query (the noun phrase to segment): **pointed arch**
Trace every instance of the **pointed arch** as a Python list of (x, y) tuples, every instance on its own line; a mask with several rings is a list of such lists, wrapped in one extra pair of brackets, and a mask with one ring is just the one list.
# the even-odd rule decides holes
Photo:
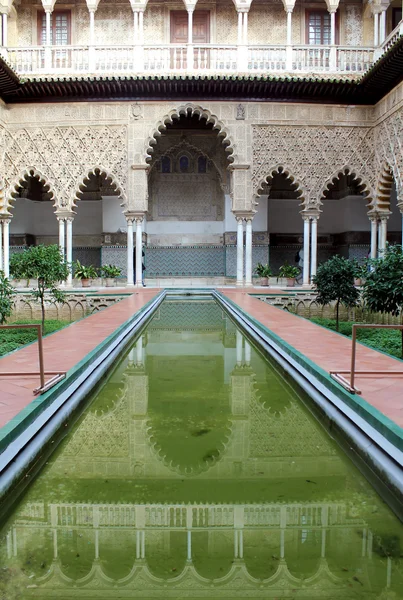
[(153, 147), (157, 142), (157, 137), (166, 129), (168, 124), (172, 124), (175, 119), (179, 119), (181, 115), (196, 115), (201, 119), (206, 119), (207, 123), (212, 124), (214, 130), (218, 131), (218, 136), (223, 137), (222, 142), (228, 155), (228, 160), (233, 163), (237, 160), (235, 149), (235, 145), (227, 127), (220, 121), (216, 115), (212, 114), (209, 110), (197, 105), (191, 103), (187, 103), (172, 110), (163, 117), (153, 128), (146, 143), (145, 152), (145, 158), (146, 162), (150, 162), (152, 157)]
[(320, 192), (319, 201), (322, 201), (326, 193), (330, 188), (333, 185), (343, 176), (351, 176), (359, 191), (367, 201), (369, 209), (374, 208), (374, 195), (373, 190), (370, 184), (359, 172), (359, 171), (349, 166), (344, 166), (343, 168), (339, 169), (335, 172), (332, 175), (325, 183)]
[(262, 195), (264, 186), (270, 183), (275, 175), (280, 174), (284, 175), (291, 183), (294, 188), (296, 194), (299, 201), (304, 205), (308, 196), (306, 191), (300, 181), (295, 178), (292, 174), (290, 169), (287, 168), (287, 166), (279, 163), (268, 170), (268, 174), (263, 177), (259, 182), (257, 188), (257, 196)]
[(61, 208), (59, 199), (57, 197), (55, 191), (56, 187), (51, 179), (50, 179), (40, 171), (34, 167), (27, 167), (21, 171), (17, 177), (11, 182), (6, 193), (4, 205), (4, 208), (7, 214), (11, 216), (10, 209), (13, 208), (13, 203), (18, 192), (22, 185), (22, 183), (32, 177), (37, 179), (51, 195), (51, 200), (55, 209)]
[(387, 212), (391, 210), (390, 204), (392, 191), (395, 181), (393, 170), (389, 163), (385, 161), (382, 168), (380, 175), (377, 181), (376, 190), (375, 204), (375, 208), (381, 212)]
[(79, 192), (88, 185), (86, 182), (92, 174), (93, 176), (103, 175), (106, 180), (110, 182), (119, 194), (119, 197), (121, 201), (121, 205), (125, 211), (128, 207), (127, 196), (125, 190), (113, 173), (112, 173), (106, 168), (102, 166), (94, 166), (88, 170), (85, 174), (78, 179), (74, 187), (73, 197), (71, 198), (70, 205), (71, 210), (77, 206), (77, 202), (80, 202)]

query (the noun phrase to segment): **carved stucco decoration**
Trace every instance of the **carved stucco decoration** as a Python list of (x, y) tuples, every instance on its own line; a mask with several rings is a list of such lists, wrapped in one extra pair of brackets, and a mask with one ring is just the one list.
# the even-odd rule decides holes
[(212, 114), (209, 110), (193, 104), (188, 103), (173, 109), (160, 120), (153, 128), (146, 141), (144, 157), (146, 162), (150, 162), (153, 151), (153, 146), (157, 143), (157, 139), (166, 128), (168, 124), (172, 123), (175, 119), (187, 114), (194, 115), (198, 115), (200, 119), (203, 118), (209, 123), (213, 124), (213, 129), (218, 132), (219, 136), (222, 138), (222, 142), (228, 155), (229, 162), (237, 162), (236, 147), (228, 126), (221, 122), (216, 115)]
[(68, 126), (64, 127), (38, 127), (6, 131), (4, 145), (4, 168), (6, 188), (6, 204), (8, 209), (22, 180), (35, 171), (34, 175), (41, 179), (53, 194), (56, 209), (73, 209), (76, 205), (78, 194), (89, 174), (98, 171), (104, 174), (119, 191), (123, 206), (127, 205), (126, 191), (127, 187), (127, 126)]
[[(374, 129), (375, 163), (375, 171), (377, 175), (376, 189), (379, 190), (389, 170), (392, 173), (397, 192), (398, 202), (400, 198), (403, 203), (403, 108), (396, 111)], [(403, 210), (403, 206), (399, 209)]]
[(325, 192), (334, 179), (341, 173), (348, 171), (358, 180), (370, 206), (373, 202), (376, 176), (374, 172), (374, 135), (371, 127), (285, 126), (268, 125), (262, 126), (253, 125), (253, 170), (252, 175), (253, 193), (257, 194), (270, 175), (281, 168), (289, 174), (292, 179), (298, 182), (298, 189), (305, 208), (318, 208)]

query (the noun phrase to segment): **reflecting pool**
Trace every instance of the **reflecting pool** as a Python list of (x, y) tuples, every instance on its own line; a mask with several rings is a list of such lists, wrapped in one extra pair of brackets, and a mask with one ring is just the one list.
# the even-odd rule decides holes
[(251, 346), (221, 308), (210, 300), (165, 300), (148, 326), (95, 395), (8, 518), (3, 521), (0, 536), (0, 599), (8, 600), (20, 598), (59, 599), (182, 598), (403, 599), (403, 526), (319, 423), (286, 380)]

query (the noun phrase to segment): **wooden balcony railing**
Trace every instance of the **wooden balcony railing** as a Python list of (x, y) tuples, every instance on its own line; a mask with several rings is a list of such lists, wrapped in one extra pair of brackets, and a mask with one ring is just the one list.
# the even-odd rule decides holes
[(291, 72), (312, 73), (333, 72), (350, 74), (365, 72), (379, 56), (379, 51), (386, 51), (400, 34), (400, 30), (390, 35), (382, 48), (345, 46), (271, 45), (236, 46), (211, 44), (184, 46), (173, 44), (160, 45), (106, 46), (80, 46), (24, 47), (3, 49), (3, 55), (15, 71), (22, 76), (53, 74), (135, 74), (201, 73), (199, 72), (232, 74), (241, 73), (280, 73)]

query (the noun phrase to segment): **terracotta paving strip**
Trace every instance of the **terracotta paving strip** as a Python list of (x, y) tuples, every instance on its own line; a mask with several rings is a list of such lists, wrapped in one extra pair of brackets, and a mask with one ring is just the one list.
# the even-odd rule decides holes
[[(83, 359), (87, 354), (93, 350), (106, 338), (161, 291), (156, 289), (146, 288), (124, 298), (119, 302), (71, 325), (43, 339), (45, 371), (68, 371)], [(0, 359), (0, 428), (8, 422), (35, 398), (32, 391), (39, 383), (39, 378), (17, 376), (20, 371), (39, 372), (38, 353), (36, 342)], [(1, 372), (15, 372), (16, 376), (2, 377)], [(120, 293), (115, 287), (114, 293)]]
[[(351, 357), (351, 340), (315, 324), (307, 320), (271, 306), (241, 290), (233, 290), (221, 289), (222, 293), (278, 336), (317, 365), (326, 371), (349, 370)], [(356, 376), (356, 385), (362, 392), (362, 398), (380, 411), (398, 425), (403, 427), (403, 363), (393, 358), (357, 343), (356, 369), (372, 371), (374, 375)], [(391, 376), (377, 375), (378, 371), (401, 371), (402, 376)]]

